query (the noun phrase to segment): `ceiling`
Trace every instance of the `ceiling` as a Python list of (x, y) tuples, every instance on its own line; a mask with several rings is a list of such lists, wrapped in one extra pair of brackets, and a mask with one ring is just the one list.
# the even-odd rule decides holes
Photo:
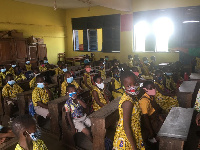
[[(72, 8), (76, 8), (89, 7), (89, 4), (82, 2), (85, 1), (89, 1), (91, 2), (90, 6), (101, 6), (110, 8), (123, 11), (131, 11), (132, 1), (133, 0), (123, 0), (123, 2), (122, 4), (122, 0), (56, 0), (57, 6), (57, 8), (67, 9)], [(14, 0), (16, 1), (28, 3), (33, 4), (40, 5), (44, 6), (53, 7), (54, 5), (55, 0)]]

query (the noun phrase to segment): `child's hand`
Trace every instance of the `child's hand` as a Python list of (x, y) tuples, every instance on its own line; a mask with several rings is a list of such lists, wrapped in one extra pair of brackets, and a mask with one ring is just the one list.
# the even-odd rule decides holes
[(200, 114), (199, 112), (196, 116), (196, 122), (197, 126), (200, 126)]

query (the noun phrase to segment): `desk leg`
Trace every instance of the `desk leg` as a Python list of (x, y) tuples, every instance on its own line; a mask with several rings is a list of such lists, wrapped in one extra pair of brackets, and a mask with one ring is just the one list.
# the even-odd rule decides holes
[(106, 132), (105, 125), (105, 121), (104, 119), (92, 118), (91, 117), (92, 124), (92, 128), (91, 126), (93, 138), (93, 150), (105, 150), (105, 138)]
[(58, 117), (59, 117), (58, 109), (56, 108), (58, 108), (57, 105), (53, 105), (49, 104), (48, 107), (51, 119), (50, 121), (51, 123), (51, 132), (55, 134), (59, 137), (60, 137), (60, 130)]
[(18, 95), (17, 101), (18, 99), (18, 103), (19, 113), (20, 115), (24, 115), (25, 113), (25, 96), (23, 95), (19, 96)]
[(171, 138), (162, 137), (160, 138), (159, 149), (162, 150), (183, 150), (184, 143), (185, 142), (177, 139)]

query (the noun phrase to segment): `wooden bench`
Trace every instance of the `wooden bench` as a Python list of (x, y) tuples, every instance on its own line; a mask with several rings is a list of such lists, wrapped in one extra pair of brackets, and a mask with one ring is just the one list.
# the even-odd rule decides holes
[(176, 107), (172, 108), (165, 121), (160, 130), (158, 134), (159, 139), (160, 137), (159, 149), (162, 150), (183, 150), (183, 146), (185, 141), (187, 141), (187, 139), (190, 127), (194, 109), (192, 108), (185, 108)]
[(196, 96), (195, 92), (197, 85), (197, 81), (184, 81), (179, 88), (179, 91), (177, 96), (179, 104), (180, 107), (189, 108), (193, 107), (192, 106), (192, 101), (195, 101), (196, 97), (195, 94)]
[(189, 75), (190, 81), (200, 81), (200, 74), (198, 73), (191, 73), (190, 77)]
[(91, 120), (92, 124), (91, 131), (92, 129), (93, 139), (93, 149), (96, 150), (105, 150), (105, 141), (106, 131), (108, 127), (115, 125), (116, 122), (118, 121), (119, 117), (118, 107), (120, 98), (117, 98), (105, 106), (103, 107), (99, 110), (93, 113), (89, 116)]

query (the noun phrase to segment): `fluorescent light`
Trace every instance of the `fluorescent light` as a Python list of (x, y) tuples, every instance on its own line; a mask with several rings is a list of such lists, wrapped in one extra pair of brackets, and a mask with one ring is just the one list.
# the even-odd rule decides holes
[(185, 21), (182, 23), (196, 23), (200, 22), (200, 21)]
[(114, 52), (121, 52), (119, 51), (111, 51)]

